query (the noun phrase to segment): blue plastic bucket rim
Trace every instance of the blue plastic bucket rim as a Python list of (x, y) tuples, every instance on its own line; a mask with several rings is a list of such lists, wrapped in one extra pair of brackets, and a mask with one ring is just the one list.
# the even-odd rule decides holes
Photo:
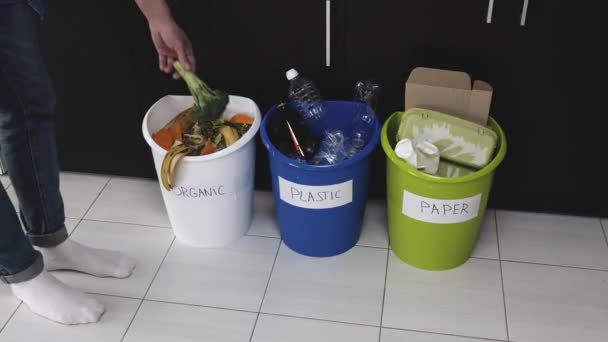
[[(341, 168), (347, 168), (359, 162), (371, 154), (380, 142), (381, 124), (376, 113), (373, 135), (366, 146), (353, 157), (332, 165), (312, 165), (298, 162), (286, 156), (275, 147), (270, 140), (266, 128), (268, 119), (276, 109), (277, 105), (273, 105), (265, 114), (262, 121), (260, 129), (260, 135), (263, 143), (271, 157), (279, 159), (282, 162), (288, 164), (293, 167), (309, 171), (318, 172), (323, 172), (330, 171)], [(337, 101), (323, 101), (324, 103), (350, 105), (356, 103), (352, 101)]]

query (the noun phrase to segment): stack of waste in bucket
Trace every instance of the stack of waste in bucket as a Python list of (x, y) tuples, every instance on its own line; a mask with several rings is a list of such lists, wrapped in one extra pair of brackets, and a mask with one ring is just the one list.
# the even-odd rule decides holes
[(415, 67), (408, 78), (405, 88), (405, 112), (395, 112), (384, 123), (381, 137), (383, 149), (387, 157), (387, 209), (390, 243), (394, 254), (409, 265), (428, 270), (446, 270), (460, 266), (470, 258), (481, 229), (495, 173), (506, 154), (507, 144), (504, 132), (496, 121), (489, 116), (493, 89), (488, 83), (478, 80), (472, 81), (469, 75), (463, 72)]
[(260, 128), (262, 141), (268, 152), (277, 219), (283, 241), (291, 250), (307, 256), (318, 257), (328, 257), (343, 253), (355, 246), (360, 237), (367, 198), (372, 153), (379, 143), (381, 124), (373, 109), (377, 101), (379, 86), (371, 82), (357, 82), (354, 101), (321, 100), (318, 90), (312, 82), (302, 77), (293, 69), (286, 73), (289, 81), (288, 102), (271, 107), (265, 115)]
[(272, 142), (283, 154), (296, 161), (313, 165), (332, 165), (353, 157), (365, 147), (371, 138), (376, 123), (375, 108), (381, 87), (376, 83), (368, 81), (360, 81), (356, 83), (351, 131), (347, 133), (340, 129), (331, 126), (327, 119), (327, 110), (318, 90), (313, 82), (303, 77), (296, 70), (292, 69), (285, 73), (289, 82), (288, 98), (290, 103), (283, 102), (277, 106), (278, 115), (274, 116), (268, 126), (269, 136)]
[(224, 149), (235, 143), (249, 130), (254, 120), (252, 116), (244, 113), (237, 113), (228, 120), (221, 118), (229, 101), (228, 95), (224, 91), (211, 89), (193, 73), (185, 70), (179, 62), (175, 62), (175, 69), (186, 83), (193, 97), (193, 106), (180, 113), (153, 136), (154, 141), (164, 149), (168, 151), (163, 161), (161, 178), (163, 186), (168, 190), (172, 190), (175, 183), (176, 168), (180, 159), (186, 156), (205, 156)]
[(225, 246), (244, 236), (251, 224), (253, 216), (253, 206), (256, 135), (263, 119), (257, 103), (248, 98), (230, 94), (211, 88), (193, 73), (185, 70), (177, 62), (173, 65), (188, 87), (191, 96), (165, 95), (149, 108), (142, 122), (142, 133), (150, 148), (160, 185), (163, 199), (173, 231), (180, 242), (194, 246), (208, 248)]
[(395, 147), (395, 153), (410, 165), (427, 173), (443, 177), (456, 177), (470, 174), (485, 166), (492, 160), (497, 142), (497, 134), (490, 128), (450, 115), (430, 110), (418, 108), (413, 108), (406, 111), (402, 117), (397, 136), (398, 143)]
[[(488, 117), (487, 111), (481, 110), (473, 111), (476, 115), (463, 115), (458, 113), (430, 110), (438, 107), (432, 101), (419, 99), (433, 93), (427, 89), (422, 96), (415, 89), (408, 94), (412, 103), (408, 103), (409, 109), (402, 115), (396, 138), (397, 143), (394, 147), (396, 155), (412, 166), (428, 174), (443, 177), (457, 177), (471, 174), (487, 165), (493, 159), (498, 139), (496, 132), (487, 126)], [(487, 102), (488, 108), (491, 95), (491, 87), (484, 82), (477, 80), (475, 86), (481, 89), (465, 90), (466, 83), (461, 84), (461, 90), (455, 80), (450, 80), (455, 88), (443, 87), (448, 91), (455, 92), (462, 91), (470, 97), (470, 106), (478, 106)], [(419, 68), (413, 72), (409, 82), (411, 87), (419, 87), (422, 80), (426, 81), (430, 75), (436, 80), (440, 77), (451, 77), (452, 74), (437, 70)], [(442, 98), (441, 87), (436, 86), (434, 91), (438, 93), (436, 101), (446, 101)], [(447, 106), (441, 108), (453, 108), (453, 103), (464, 102), (459, 99)], [(429, 83), (421, 85), (425, 88)]]
[(458, 177), (471, 174), (487, 165), (493, 159), (498, 141), (498, 136), (495, 131), (487, 126), (493, 87), (482, 81), (474, 81), (472, 88), (469, 76), (463, 73), (435, 69), (415, 68), (409, 78), (406, 87), (406, 110), (402, 116), (396, 136), (397, 143), (394, 147), (396, 155), (417, 169), (429, 174), (441, 177)]

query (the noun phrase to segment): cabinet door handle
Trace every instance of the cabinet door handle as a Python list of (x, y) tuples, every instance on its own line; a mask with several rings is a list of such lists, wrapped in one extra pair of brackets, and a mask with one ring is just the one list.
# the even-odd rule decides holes
[(492, 21), (493, 12), (494, 6), (494, 0), (489, 0), (487, 15), (486, 21), (489, 25)]
[(526, 22), (528, 9), (529, 1), (530, 0), (524, 0), (521, 14), (520, 24), (521, 26), (525, 26)]
[(325, 55), (326, 63), (326, 67), (330, 67), (331, 65), (331, 0), (326, 0), (326, 44), (325, 48), (326, 56)]

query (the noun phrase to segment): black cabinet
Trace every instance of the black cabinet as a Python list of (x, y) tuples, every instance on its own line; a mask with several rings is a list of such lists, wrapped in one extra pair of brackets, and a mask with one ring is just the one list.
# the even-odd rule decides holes
[[(253, 1), (231, 0), (187, 1), (182, 0), (170, 2), (175, 18), (191, 38), (198, 65), (198, 74), (212, 86), (224, 89), (230, 93), (242, 95), (255, 99), (263, 110), (285, 95), (287, 86), (285, 72), (290, 68), (294, 67), (308, 74), (321, 77), (325, 70), (325, 1), (300, 0), (296, 1), (268, 0)], [(150, 104), (164, 94), (175, 92), (183, 93), (186, 89), (181, 81), (175, 82), (159, 73), (153, 47), (146, 35), (147, 29), (145, 22), (142, 18), (139, 23), (131, 27), (139, 37), (136, 42), (138, 48), (134, 50), (137, 67), (138, 78), (145, 80), (143, 101)]]
[[(176, 19), (191, 38), (197, 58), (197, 73), (212, 86), (255, 99), (263, 112), (286, 96), (285, 71), (293, 66), (317, 83), (326, 99), (350, 99), (355, 80), (369, 78), (381, 81), (384, 90), (378, 112), (382, 120), (404, 107), (404, 83), (413, 67), (422, 66), (467, 71), (473, 78), (487, 81), (494, 86), (492, 113), (506, 131), (509, 142), (507, 157), (498, 171), (490, 206), (502, 208), (608, 216), (602, 201), (589, 201), (608, 187), (596, 165), (605, 153), (599, 140), (607, 120), (597, 112), (603, 95), (581, 78), (581, 74), (593, 75), (594, 63), (580, 37), (594, 30), (581, 28), (586, 22), (562, 1), (530, 0), (526, 25), (519, 25), (523, 1), (496, 0), (492, 24), (486, 23), (489, 0), (444, 1), (436, 0), (331, 1), (331, 67), (326, 67), (326, 0), (259, 0), (213, 0), (203, 1), (169, 0)], [(58, 93), (58, 129), (62, 167), (66, 170), (153, 177), (155, 173), (148, 148), (141, 135), (141, 121), (147, 108), (165, 94), (188, 94), (185, 85), (159, 72), (157, 59), (145, 19), (132, 1), (114, 0), (84, 2), (73, 0), (47, 0), (48, 14), (41, 26), (41, 41), (48, 66)], [(383, 151), (379, 148), (374, 154), (370, 194), (375, 197), (385, 197), (385, 163)], [(256, 188), (270, 189), (265, 149), (258, 143)]]
[(543, 0), (530, 1), (524, 26), (520, 24), (523, 1), (497, 2), (495, 30), (492, 40), (492, 48), (494, 55), (492, 80), (495, 90), (493, 113), (502, 125), (509, 139), (509, 150), (496, 180), (493, 201), (497, 207), (507, 208), (607, 216), (608, 212), (603, 200), (597, 200), (602, 194), (602, 189), (608, 189), (608, 182), (600, 177), (601, 170), (597, 168), (606, 147), (598, 140), (606, 123), (605, 117), (591, 114), (601, 107), (598, 95), (593, 94), (593, 87), (586, 87), (584, 77), (593, 73), (591, 69), (599, 67), (582, 53), (588, 48), (579, 49), (581, 37), (593, 32), (578, 25), (580, 17), (576, 14), (577, 8), (566, 2)]
[(344, 45), (346, 57), (345, 67), (350, 75), (362, 77), (372, 76), (386, 83), (382, 111), (402, 110), (403, 106), (404, 83), (413, 67), (422, 66), (460, 70), (465, 70), (479, 79), (484, 79), (491, 68), (489, 42), (490, 26), (486, 24), (487, 0), (452, 1), (434, 0), (387, 0), (378, 2), (360, 1), (348, 1), (345, 6), (345, 26)]
[(133, 62), (131, 57), (129, 36), (125, 31), (124, 23), (131, 22), (133, 13), (129, 11), (129, 1), (111, 0), (87, 2), (76, 0), (54, 0), (45, 2), (47, 13), (40, 25), (40, 43), (57, 95), (57, 132), (61, 167), (66, 170), (103, 173), (120, 173), (137, 167), (137, 155), (143, 153), (138, 103), (136, 89), (137, 84), (132, 72)]
[[(345, 8), (344, 53), (346, 57), (344, 69), (345, 77), (351, 83), (360, 78), (373, 78), (383, 84), (383, 93), (377, 113), (383, 121), (395, 111), (402, 111), (404, 107), (404, 84), (413, 68), (420, 66), (466, 71), (476, 79), (487, 80), (492, 69), (490, 40), (491, 26), (486, 23), (488, 0), (449, 1), (435, 0), (388, 0), (379, 2), (361, 1), (346, 1)], [(385, 157), (380, 148), (374, 155), (374, 163), (371, 192), (373, 196), (383, 196), (385, 192)]]

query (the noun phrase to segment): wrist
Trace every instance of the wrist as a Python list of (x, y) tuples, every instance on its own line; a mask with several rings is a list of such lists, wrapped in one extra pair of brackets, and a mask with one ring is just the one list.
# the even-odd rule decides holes
[(168, 13), (161, 13), (152, 15), (146, 17), (149, 25), (151, 27), (159, 27), (164, 26), (173, 22), (174, 20), (172, 16)]
[(167, 22), (173, 21), (173, 18), (165, 0), (134, 0), (147, 20), (150, 26), (156, 26), (161, 25)]

